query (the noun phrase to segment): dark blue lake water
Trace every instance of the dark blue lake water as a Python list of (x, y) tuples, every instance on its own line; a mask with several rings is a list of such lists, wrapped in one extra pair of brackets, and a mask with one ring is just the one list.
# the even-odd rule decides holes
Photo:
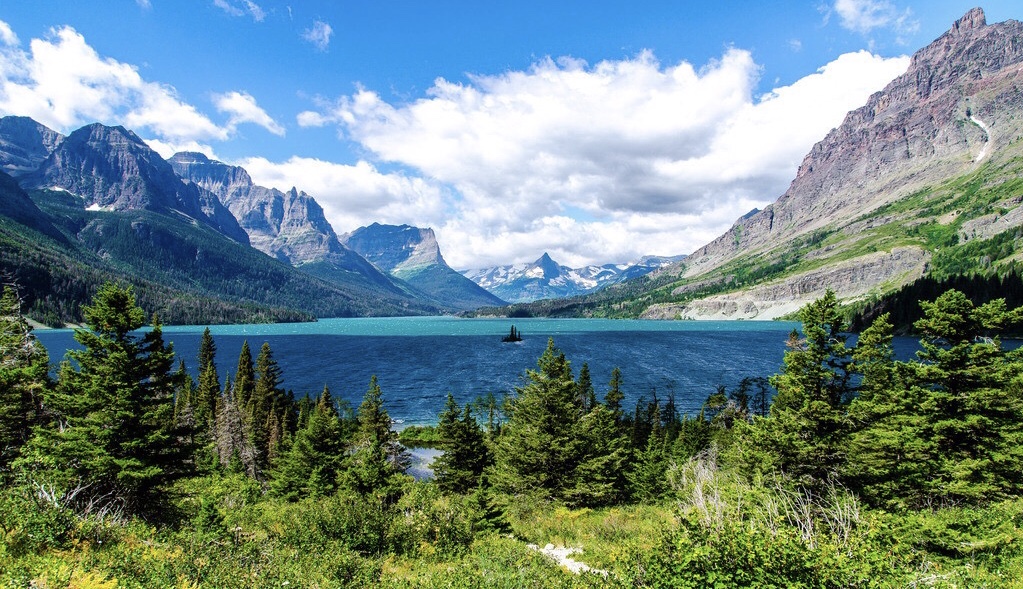
[[(462, 405), (485, 393), (509, 394), (522, 384), (525, 370), (534, 368), (550, 337), (567, 356), (576, 374), (584, 362), (588, 364), (598, 397), (602, 397), (614, 366), (622, 370), (626, 409), (631, 409), (641, 396), (674, 394), (680, 411), (693, 414), (721, 383), (731, 388), (746, 376), (769, 376), (780, 369), (787, 336), (799, 324), (787, 322), (642, 321), (574, 319), (462, 319), (449, 317), (403, 318), (324, 319), (314, 323), (216, 326), (211, 327), (217, 346), (217, 364), (221, 379), (234, 373), (242, 343), (247, 339), (255, 356), (264, 342), (268, 342), (283, 372), (284, 386), (299, 395), (317, 395), (326, 383), (334, 394), (358, 407), (372, 375), (377, 375), (390, 416), (406, 424), (434, 423), (449, 391)], [(168, 326), (164, 338), (174, 343), (175, 350), (194, 374), (202, 326)], [(56, 363), (74, 345), (72, 330), (37, 330), (36, 334)], [(513, 323), (525, 336), (521, 343), (501, 343)], [(901, 337), (896, 343), (902, 357), (911, 354), (916, 342)]]

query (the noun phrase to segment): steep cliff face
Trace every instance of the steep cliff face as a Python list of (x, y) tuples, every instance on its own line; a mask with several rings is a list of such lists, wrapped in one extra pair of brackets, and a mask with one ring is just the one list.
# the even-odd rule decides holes
[(7, 173), (15, 177), (37, 169), (42, 163), (65, 137), (28, 117), (7, 116), (0, 119), (0, 167)]
[(149, 210), (162, 213), (179, 213), (208, 226), (238, 242), (248, 244), (248, 237), (235, 218), (212, 193), (182, 182), (168, 163), (132, 132), (124, 128), (92, 124), (75, 131), (57, 145), (35, 170), (19, 178), (23, 187), (30, 188), (59, 188), (81, 197), (86, 207), (97, 210)]
[(789, 188), (773, 205), (737, 223), (730, 231), (692, 254), (685, 262), (685, 276), (702, 275), (741, 254), (774, 248), (830, 224), (846, 224), (866, 213), (930, 185), (967, 172), (1015, 139), (1022, 122), (1018, 116), (1023, 105), (1023, 73), (1018, 66), (1023, 62), (1023, 25), (1015, 20), (986, 26), (983, 10), (973, 9), (937, 40), (914, 55), (908, 71), (870, 98), (866, 105), (848, 114), (841, 126), (829, 133), (805, 158)]
[(373, 263), (379, 269), (406, 282), (418, 291), (448, 307), (460, 310), (470, 310), (485, 306), (503, 306), (505, 302), (454, 270), (445, 263), (433, 229), (405, 225), (397, 226), (375, 223), (367, 227), (363, 227), (340, 237), (344, 243)]
[[(866, 105), (849, 113), (841, 125), (816, 144), (805, 158), (788, 190), (774, 203), (737, 221), (728, 232), (696, 251), (681, 264), (664, 271), (690, 280), (720, 275), (725, 278), (739, 265), (794, 264), (814, 256), (825, 265), (830, 258), (846, 265), (859, 263), (867, 269), (853, 287), (837, 279), (836, 288), (846, 287), (845, 297), (853, 297), (883, 285), (892, 286), (894, 278), (879, 271), (872, 276), (869, 267), (883, 267), (876, 254), (848, 257), (865, 232), (904, 221), (907, 227), (930, 221), (910, 213), (910, 198), (935, 199), (936, 187), (979, 171), (998, 170), (1017, 159), (1021, 148), (1017, 140), (1023, 133), (1023, 24), (1012, 20), (988, 26), (982, 10), (972, 9), (937, 40), (915, 54), (907, 71), (869, 99)], [(907, 278), (923, 274), (930, 258), (926, 245), (913, 257), (920, 266), (902, 274)], [(805, 245), (829, 236), (844, 236), (845, 243), (832, 243), (827, 251), (808, 251)], [(781, 281), (789, 285), (798, 283), (804, 276), (800, 272)], [(700, 307), (689, 306), (689, 314), (701, 315)], [(895, 256), (891, 249), (884, 246), (881, 255)], [(810, 300), (817, 292), (798, 297), (800, 301)], [(887, 213), (899, 208), (900, 216)], [(950, 191), (941, 198), (956, 197)]]
[(377, 274), (373, 267), (349, 249), (342, 245), (319, 204), (310, 196), (293, 188), (286, 192), (255, 185), (247, 172), (243, 168), (212, 160), (199, 153), (183, 152), (174, 155), (169, 161), (176, 173), (185, 180), (213, 193), (231, 211), (248, 234), (252, 246), (272, 256), (296, 266), (314, 262), (328, 261), (353, 271)]

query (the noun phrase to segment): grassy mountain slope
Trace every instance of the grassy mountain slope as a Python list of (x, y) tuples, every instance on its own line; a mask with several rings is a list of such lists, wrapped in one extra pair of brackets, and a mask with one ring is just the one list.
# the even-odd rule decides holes
[[(63, 191), (34, 191), (31, 196), (44, 220), (42, 230), (5, 216), (0, 218), (0, 273), (20, 286), (30, 317), (51, 325), (80, 321), (80, 302), (88, 300), (102, 282), (112, 280), (135, 284), (143, 309), (158, 313), (165, 323), (217, 323), (312, 320), (316, 317), (408, 314), (429, 312), (433, 309), (411, 305), (399, 296), (390, 301), (358, 286), (342, 288), (295, 269), (182, 216), (151, 211), (86, 211), (77, 197)], [(8, 199), (28, 198), (10, 183), (1, 187)]]

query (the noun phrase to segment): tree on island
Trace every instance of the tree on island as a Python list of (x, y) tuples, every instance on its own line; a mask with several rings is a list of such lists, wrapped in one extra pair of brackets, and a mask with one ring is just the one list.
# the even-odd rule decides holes
[(502, 342), (517, 342), (522, 341), (522, 334), (517, 329), (514, 325), (512, 325), (508, 335), (502, 338)]

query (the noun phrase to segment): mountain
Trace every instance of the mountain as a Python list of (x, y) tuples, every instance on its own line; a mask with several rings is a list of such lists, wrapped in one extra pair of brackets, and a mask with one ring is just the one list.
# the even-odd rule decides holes
[(87, 209), (110, 211), (147, 210), (164, 214), (177, 214), (197, 223), (204, 224), (240, 243), (248, 244), (248, 236), (234, 217), (212, 193), (184, 183), (174, 172), (171, 166), (134, 133), (120, 126), (110, 127), (96, 123), (78, 129), (57, 144), (35, 170), (28, 172), (19, 178), (21, 185), (29, 189), (62, 189), (82, 199)]
[(81, 303), (86, 302), (102, 282), (113, 280), (135, 285), (142, 305), (169, 323), (208, 323), (311, 320), (317, 317), (437, 313), (439, 307), (395, 288), (398, 293), (357, 281), (324, 281), (248, 246), (248, 236), (214, 193), (181, 180), (161, 157), (125, 128), (91, 125), (73, 132), (39, 160), (37, 136), (29, 133), (25, 145), (18, 144), (14, 132), (3, 136), (8, 146), (0, 155), (0, 166), (11, 168), (23, 153), (32, 153), (39, 166), (16, 179), (0, 172), (0, 273), (18, 282), (30, 316), (52, 325), (81, 321)]
[(532, 263), (463, 271), (463, 275), (502, 299), (514, 303), (530, 302), (543, 299), (572, 297), (596, 291), (623, 281), (640, 277), (679, 260), (685, 256), (668, 257), (648, 256), (633, 264), (616, 264), (594, 265), (576, 269), (558, 264), (545, 252), (539, 259)]
[(598, 296), (564, 303), (574, 314), (633, 315), (654, 318), (773, 318), (790, 313), (832, 288), (844, 302), (856, 305), (885, 294), (926, 275), (936, 279), (973, 274), (994, 275), (1011, 272), (1019, 261), (1023, 190), (1023, 24), (1014, 20), (988, 25), (982, 10), (974, 8), (954, 23), (950, 30), (914, 55), (906, 72), (869, 98), (864, 106), (851, 112), (806, 155), (787, 191), (769, 206), (739, 219), (731, 229), (681, 262)]
[(0, 117), (0, 161), (3, 161), (2, 170), (14, 177), (37, 169), (58, 144), (63, 141), (64, 136), (27, 117), (13, 116)]
[(485, 306), (504, 306), (505, 302), (454, 270), (444, 261), (433, 230), (429, 228), (419, 228), (406, 225), (396, 226), (375, 223), (367, 227), (362, 227), (341, 237), (342, 242), (370, 261), (378, 268), (404, 281), (420, 292), (448, 307), (457, 310), (470, 310)]
[(402, 289), (364, 258), (341, 243), (336, 233), (325, 217), (322, 207), (310, 196), (293, 188), (287, 192), (255, 185), (245, 169), (210, 159), (199, 153), (183, 152), (174, 155), (169, 161), (176, 174), (185, 180), (215, 194), (237, 219), (248, 235), (252, 246), (271, 256), (331, 281), (363, 283), (368, 287), (384, 289), (393, 295), (408, 296)]

